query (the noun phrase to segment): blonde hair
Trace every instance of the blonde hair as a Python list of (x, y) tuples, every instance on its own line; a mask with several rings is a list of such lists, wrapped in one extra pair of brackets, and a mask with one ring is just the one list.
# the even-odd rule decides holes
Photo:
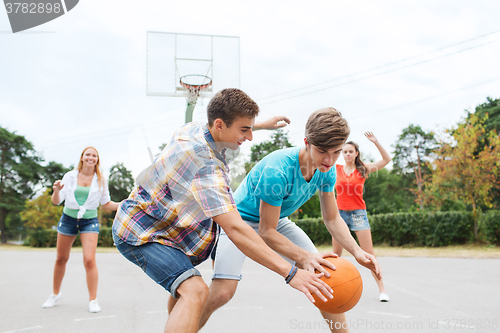
[(102, 188), (104, 184), (104, 177), (103, 177), (100, 165), (100, 159), (99, 154), (96, 148), (92, 146), (88, 146), (82, 151), (78, 165), (76, 169), (76, 170), (81, 171), (83, 167), (83, 161), (82, 159), (84, 154), (86, 150), (90, 149), (94, 149), (96, 151), (97, 155), (97, 162), (95, 166), (94, 167), (94, 172), (96, 173), (98, 181), (99, 187)]
[(332, 107), (326, 107), (313, 112), (309, 117), (305, 127), (305, 135), (310, 144), (322, 149), (325, 150), (336, 148), (343, 145), (347, 139), (350, 133), (350, 129), (348, 125), (347, 120), (343, 118), (341, 113)]

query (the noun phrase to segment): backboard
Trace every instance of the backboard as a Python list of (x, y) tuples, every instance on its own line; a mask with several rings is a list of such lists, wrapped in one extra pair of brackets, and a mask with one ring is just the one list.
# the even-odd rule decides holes
[(240, 88), (240, 50), (239, 36), (225, 36), (147, 31), (146, 95), (151, 96), (186, 97), (185, 91), (180, 82), (181, 77), (188, 75), (196, 75), (200, 77), (209, 77), (212, 81), (212, 85), (205, 90), (203, 96), (210, 97), (214, 93), (225, 88)]

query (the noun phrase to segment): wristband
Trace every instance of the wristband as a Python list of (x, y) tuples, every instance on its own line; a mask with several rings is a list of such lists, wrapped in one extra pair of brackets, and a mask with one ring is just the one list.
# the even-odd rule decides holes
[(295, 265), (293, 265), (287, 277), (285, 278), (286, 284), (290, 284), (289, 283), (295, 275), (297, 273), (298, 269)]

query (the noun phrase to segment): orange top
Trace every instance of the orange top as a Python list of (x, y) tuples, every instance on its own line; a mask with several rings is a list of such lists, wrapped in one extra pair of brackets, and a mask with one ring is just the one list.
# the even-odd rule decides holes
[(349, 175), (346, 174), (342, 165), (336, 165), (337, 177), (335, 187), (337, 194), (337, 201), (338, 209), (348, 211), (362, 209), (366, 209), (366, 205), (363, 199), (365, 177), (364, 179), (357, 169)]

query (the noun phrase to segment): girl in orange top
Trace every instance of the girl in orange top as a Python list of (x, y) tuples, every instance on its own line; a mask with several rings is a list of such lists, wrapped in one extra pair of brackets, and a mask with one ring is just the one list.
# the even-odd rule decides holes
[[(370, 226), (367, 217), (365, 201), (363, 199), (364, 183), (369, 174), (377, 171), (383, 168), (391, 161), (391, 157), (378, 141), (372, 132), (367, 132), (363, 134), (372, 142), (376, 145), (383, 159), (373, 163), (363, 163), (360, 157), (359, 146), (355, 143), (351, 141), (347, 142), (343, 147), (342, 153), (345, 161), (345, 166), (340, 165), (336, 165), (337, 179), (335, 187), (337, 194), (337, 203), (340, 214), (350, 229), (355, 232), (359, 242), (360, 247), (367, 252), (374, 255)], [(383, 280), (375, 277), (380, 293), (379, 298), (381, 302), (385, 302), (389, 301), (389, 297), (386, 292), (384, 287)], [(342, 251), (342, 246), (333, 239), (333, 251), (341, 257)]]

